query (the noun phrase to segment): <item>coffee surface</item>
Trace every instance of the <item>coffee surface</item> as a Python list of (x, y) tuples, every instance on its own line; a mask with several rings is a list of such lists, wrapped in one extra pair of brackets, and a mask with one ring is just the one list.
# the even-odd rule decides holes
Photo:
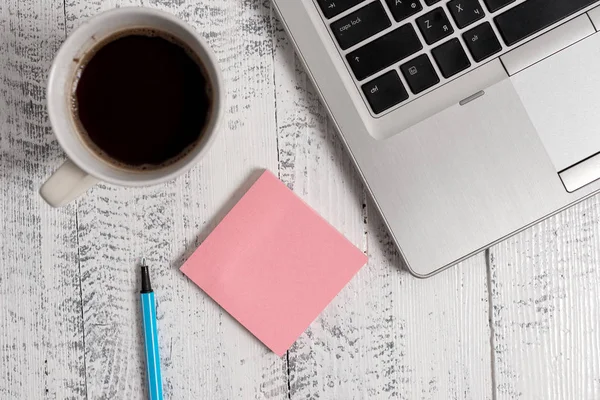
[(203, 69), (182, 45), (156, 32), (144, 31), (132, 31), (107, 40), (83, 62), (76, 81), (73, 99), (74, 116), (79, 125), (83, 137), (100, 156), (122, 167), (140, 169), (152, 169), (171, 164), (183, 156), (199, 141), (211, 110), (210, 88)]

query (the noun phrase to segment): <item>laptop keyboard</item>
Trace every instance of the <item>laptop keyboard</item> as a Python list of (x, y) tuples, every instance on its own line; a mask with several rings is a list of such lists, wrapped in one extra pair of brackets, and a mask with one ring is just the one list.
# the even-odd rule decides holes
[(424, 48), (414, 29), (411, 25), (405, 25), (398, 28), (360, 48), (348, 54), (346, 58), (357, 79), (362, 80), (389, 66), (406, 58)]
[[(326, 19), (333, 19), (345, 12), (360, 5), (361, 7), (328, 23), (339, 46), (344, 52), (348, 64), (374, 114), (380, 114), (410, 99), (411, 95), (417, 95), (442, 83), (441, 78), (449, 79), (477, 64), (488, 60), (503, 50), (502, 40), (506, 48), (512, 46), (571, 15), (599, 1), (597, 0), (527, 0), (515, 5), (517, 0), (316, 0)], [(374, 78), (379, 73), (399, 63), (398, 67)], [(399, 23), (399, 26), (371, 40), (377, 35)], [(491, 13), (496, 13), (492, 19), (483, 20)]]

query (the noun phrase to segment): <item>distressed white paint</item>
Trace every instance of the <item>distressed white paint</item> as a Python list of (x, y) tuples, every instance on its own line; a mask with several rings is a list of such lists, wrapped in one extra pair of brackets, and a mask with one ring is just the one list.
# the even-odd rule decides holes
[(37, 188), (62, 157), (48, 124), (45, 108), (45, 88), (46, 72), (54, 54), (64, 38), (64, 19), (61, 1), (50, 0), (33, 4), (17, 0), (11, 0), (0, 3), (0, 279), (0, 399), (80, 398), (85, 392), (79, 272), (77, 264), (76, 218), (74, 206), (55, 211), (46, 206), (37, 194)]
[(491, 282), (493, 305), (494, 356), (496, 369), (497, 399), (553, 400), (558, 399), (600, 399), (600, 197), (595, 197), (491, 249)]
[[(600, 249), (600, 196), (491, 249), (489, 271), (483, 254), (427, 281), (416, 280), (401, 270), (400, 262), (353, 169), (286, 36), (275, 20), (268, 0), (65, 0), (6, 0), (0, 3), (0, 356), (0, 399), (140, 399), (146, 397), (139, 319), (137, 262), (144, 255), (151, 264), (156, 288), (166, 397), (173, 399), (493, 399), (600, 399), (600, 307), (598, 296)], [(172, 12), (195, 26), (213, 46), (223, 66), (228, 92), (228, 115), (221, 137), (203, 163), (178, 181), (154, 188), (128, 189), (102, 184), (74, 205), (58, 210), (49, 209), (36, 194), (40, 184), (64, 158), (48, 125), (44, 102), (44, 83), (51, 58), (66, 35), (89, 16), (113, 7), (139, 4)], [(275, 356), (178, 272), (178, 268), (243, 192), (261, 167), (270, 169), (371, 258), (368, 265), (347, 286), (282, 359)]]

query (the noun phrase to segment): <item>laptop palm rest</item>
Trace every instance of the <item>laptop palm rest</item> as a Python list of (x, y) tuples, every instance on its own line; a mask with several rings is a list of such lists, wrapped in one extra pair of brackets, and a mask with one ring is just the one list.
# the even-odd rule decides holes
[(600, 178), (600, 73), (600, 34), (595, 34), (512, 76), (511, 80), (549, 156), (567, 191), (572, 192)]
[(369, 135), (361, 136), (364, 141), (361, 146), (352, 144), (352, 151), (359, 162), (361, 169), (409, 268), (416, 275), (427, 276), (440, 266), (448, 266), (499, 239), (510, 234), (558, 209), (566, 199), (566, 193), (517, 93), (509, 77), (485, 89), (484, 94), (463, 105), (457, 104), (386, 140), (368, 140)]

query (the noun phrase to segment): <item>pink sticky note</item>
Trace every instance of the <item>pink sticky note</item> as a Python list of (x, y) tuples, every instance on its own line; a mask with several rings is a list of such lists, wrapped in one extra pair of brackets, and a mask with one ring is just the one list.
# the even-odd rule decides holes
[(180, 269), (186, 275), (275, 353), (281, 356), (367, 261), (367, 257), (308, 206), (271, 173), (266, 171)]

